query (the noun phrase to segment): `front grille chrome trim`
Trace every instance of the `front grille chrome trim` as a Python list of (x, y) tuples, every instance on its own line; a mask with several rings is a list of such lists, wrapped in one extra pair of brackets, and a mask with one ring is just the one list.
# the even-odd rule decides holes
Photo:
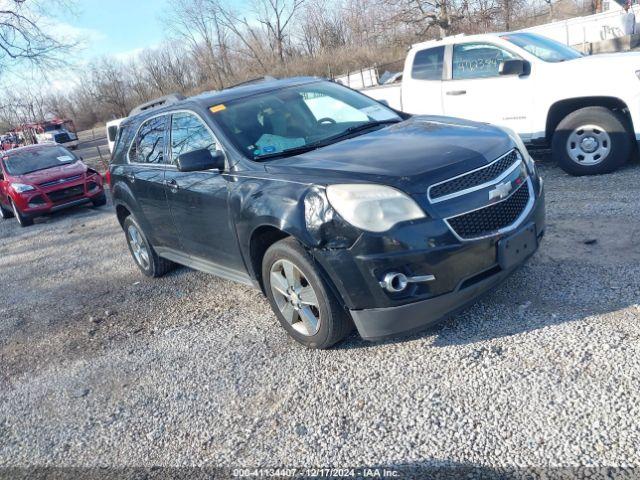
[[(512, 149), (507, 152), (488, 164), (483, 166), (456, 176), (452, 177), (429, 186), (427, 193), (427, 197), (430, 203), (435, 204), (474, 192), (490, 186), (501, 181), (508, 176), (515, 170), (520, 167), (523, 162), (522, 154), (516, 149)], [(491, 180), (476, 186), (471, 187), (439, 197), (432, 199), (431, 194), (431, 189), (438, 186), (472, 174), (490, 167), (504, 158), (514, 152), (515, 150), (517, 157), (513, 164), (499, 176)]]
[[(464, 242), (475, 241), (498, 236), (512, 231), (519, 227), (525, 219), (531, 212), (535, 203), (535, 193), (531, 181), (531, 177), (528, 177), (525, 183), (516, 189), (507, 197), (503, 200), (468, 211), (444, 219), (444, 222), (452, 233), (459, 241)], [(529, 192), (529, 199), (525, 207), (519, 217), (511, 224), (498, 230), (482, 236), (474, 237), (461, 237), (450, 224), (449, 220), (480, 210), (497, 205), (510, 199), (518, 191), (526, 185)]]

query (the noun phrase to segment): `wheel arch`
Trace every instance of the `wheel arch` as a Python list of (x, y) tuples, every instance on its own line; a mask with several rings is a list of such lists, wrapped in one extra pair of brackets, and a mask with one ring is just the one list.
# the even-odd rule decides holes
[(547, 141), (550, 142), (557, 126), (566, 116), (575, 111), (587, 107), (604, 107), (614, 111), (620, 112), (628, 122), (627, 126), (631, 131), (635, 131), (632, 120), (627, 104), (618, 97), (604, 96), (588, 96), (586, 97), (578, 97), (561, 100), (551, 105), (547, 115), (545, 131)]
[(250, 276), (256, 280), (264, 294), (264, 283), (262, 277), (262, 261), (267, 250), (275, 243), (283, 239), (291, 236), (291, 234), (271, 224), (265, 224), (255, 227), (250, 235), (249, 246), (249, 260)]

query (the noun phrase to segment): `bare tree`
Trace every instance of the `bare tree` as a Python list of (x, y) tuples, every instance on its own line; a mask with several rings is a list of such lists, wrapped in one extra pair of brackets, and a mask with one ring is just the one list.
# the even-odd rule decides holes
[[(0, 69), (5, 72), (16, 67), (20, 64), (25, 64), (44, 70), (64, 64), (64, 54), (76, 44), (72, 42), (66, 42), (47, 32), (44, 23), (43, 16), (52, 6), (36, 0), (4, 0), (0, 5)], [(57, 5), (64, 5), (62, 1)]]
[(449, 34), (452, 26), (452, 21), (459, 16), (453, 14), (454, 7), (453, 0), (382, 0), (383, 3), (388, 6), (393, 15), (392, 20), (396, 22), (400, 22), (412, 27), (417, 35), (422, 36), (426, 36), (430, 30), (434, 27), (438, 29), (438, 36), (443, 37)]

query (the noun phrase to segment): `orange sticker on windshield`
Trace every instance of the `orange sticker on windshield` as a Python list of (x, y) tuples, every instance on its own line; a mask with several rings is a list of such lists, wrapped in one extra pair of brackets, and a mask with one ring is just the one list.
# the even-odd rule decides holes
[(209, 110), (213, 113), (218, 113), (216, 112), (222, 111), (226, 109), (226, 106), (223, 104), (219, 104), (219, 105), (212, 106)]

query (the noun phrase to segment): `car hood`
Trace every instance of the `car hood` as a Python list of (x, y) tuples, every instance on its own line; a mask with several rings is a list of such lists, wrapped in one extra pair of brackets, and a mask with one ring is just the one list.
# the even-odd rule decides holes
[(589, 55), (575, 59), (551, 64), (560, 70), (575, 71), (583, 71), (588, 72), (592, 75), (610, 75), (624, 69), (629, 73), (635, 76), (634, 72), (640, 69), (640, 52), (619, 52), (606, 54)]
[(512, 140), (504, 131), (491, 125), (440, 116), (416, 116), (407, 120), (300, 155), (273, 160), (265, 163), (267, 171), (280, 175), (293, 175), (304, 181), (321, 184), (342, 183), (379, 183), (394, 186), (410, 193), (424, 192), (429, 185), (479, 167), (486, 165), (514, 147)]
[(13, 177), (17, 182), (37, 185), (43, 183), (84, 173), (88, 170), (86, 166), (82, 161), (77, 161), (74, 163), (52, 167), (44, 170), (40, 170), (22, 175)]

